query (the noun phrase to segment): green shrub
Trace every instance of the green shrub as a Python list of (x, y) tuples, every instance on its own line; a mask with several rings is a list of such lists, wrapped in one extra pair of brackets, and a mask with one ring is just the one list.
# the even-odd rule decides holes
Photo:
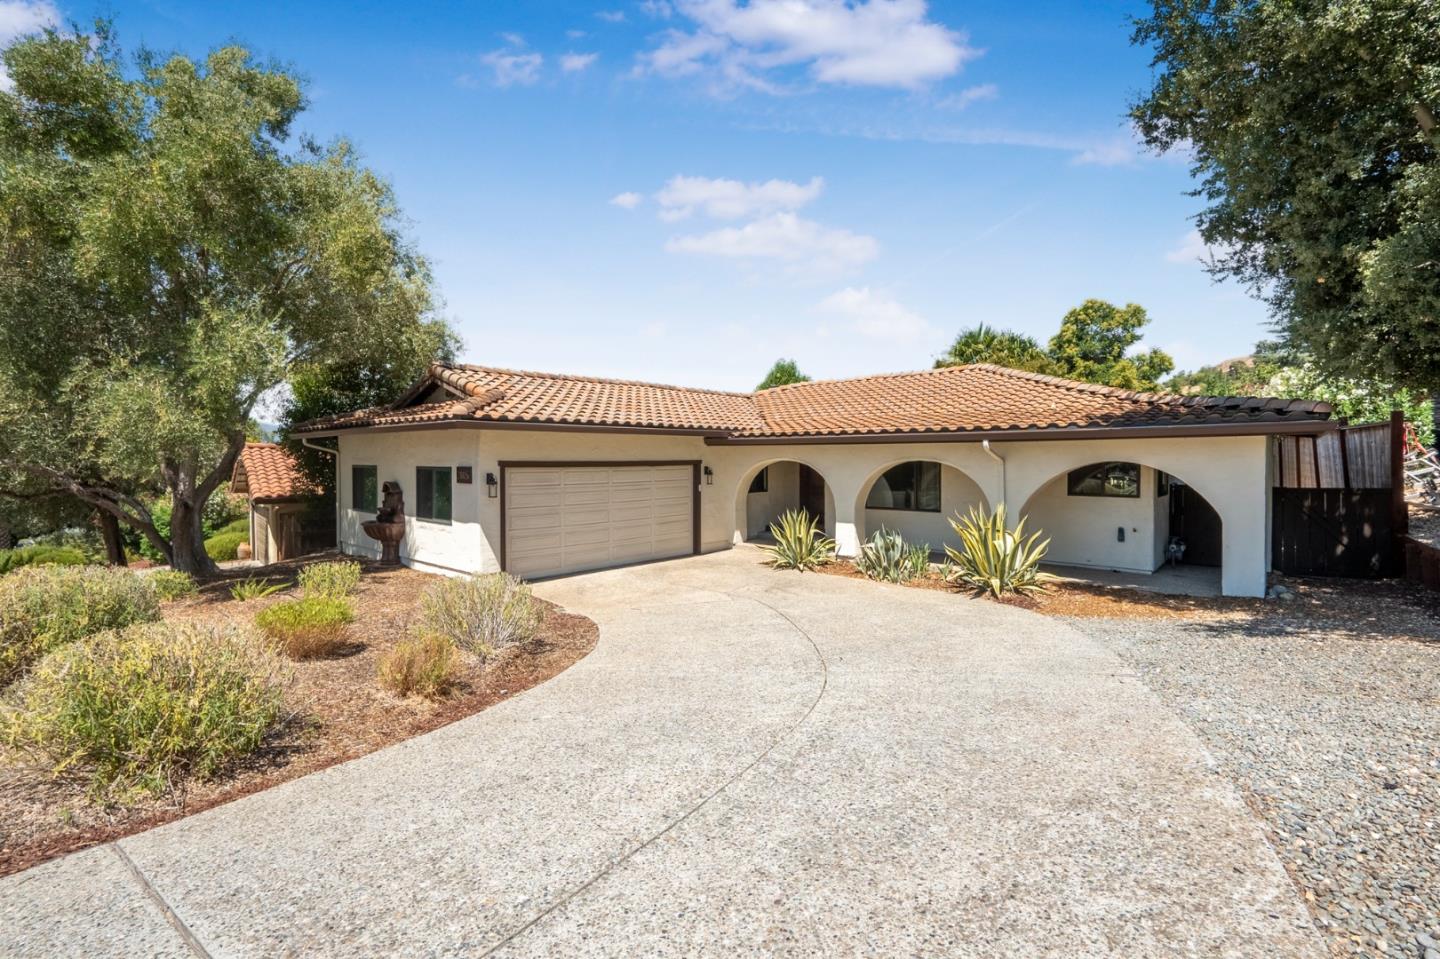
[(311, 659), (332, 655), (346, 644), (346, 626), (354, 619), (350, 603), (343, 598), (325, 597), (307, 597), (276, 604), (256, 615), (255, 623), (263, 633), (278, 643), (287, 656), (293, 659)]
[(188, 573), (176, 570), (162, 569), (148, 574), (147, 580), (154, 590), (159, 600), (163, 602), (171, 601), (197, 593), (197, 586), (193, 577)]
[(832, 558), (835, 548), (834, 541), (823, 536), (818, 519), (811, 517), (804, 509), (786, 511), (776, 522), (771, 524), (770, 531), (776, 542), (761, 547), (770, 554), (770, 564), (776, 568), (803, 571), (813, 569), (827, 562)]
[(239, 533), (243, 534), (248, 538), (250, 531), (250, 522), (248, 517), (242, 517), (233, 521), (214, 531), (213, 535), (217, 535), (231, 533)]
[(508, 573), (492, 573), (461, 579), (441, 580), (429, 586), (421, 596), (419, 621), (422, 634), (440, 635), (483, 660), (508, 647), (529, 642), (538, 630), (542, 617), (541, 607), (534, 599), (528, 586)]
[(899, 583), (923, 576), (929, 571), (930, 548), (928, 544), (906, 544), (900, 533), (881, 528), (862, 546), (854, 561), (855, 565), (867, 578), (895, 583)]
[(204, 540), (204, 546), (205, 550), (212, 560), (218, 562), (236, 559), (239, 545), (248, 541), (248, 533), (238, 532), (223, 532)]
[(298, 576), (298, 584), (307, 596), (334, 597), (348, 596), (356, 590), (360, 582), (361, 568), (359, 562), (335, 561), (310, 565), (301, 570)]
[(10, 683), (29, 666), (51, 650), (102, 631), (159, 619), (158, 593), (145, 579), (128, 570), (94, 566), (50, 566), (25, 568), (0, 580), (0, 687)]
[(435, 698), (444, 694), (451, 685), (455, 663), (455, 645), (448, 637), (429, 634), (403, 640), (382, 656), (378, 664), (377, 677), (382, 686), (401, 696), (416, 694), (428, 698)]
[(267, 581), (250, 578), (230, 588), (231, 597), (238, 601), (244, 602), (269, 596), (288, 588), (288, 584), (283, 582), (275, 583), (267, 583)]
[(85, 776), (95, 797), (123, 801), (137, 794), (164, 792), (184, 776), (210, 777), (230, 760), (254, 750), (282, 718), (282, 693), (287, 678), (282, 661), (251, 634), (231, 629), (214, 630), (154, 623), (100, 634), (55, 652), (37, 665), (0, 718), (6, 744), (54, 773)]
[(947, 578), (998, 596), (1008, 592), (1028, 593), (1042, 590), (1054, 577), (1039, 571), (1038, 567), (1048, 548), (1049, 540), (1039, 541), (1040, 531), (1025, 535), (1025, 520), (1023, 516), (1013, 530), (1007, 528), (1005, 507), (1002, 502), (991, 514), (972, 506), (965, 518), (950, 518), (950, 524), (962, 540), (962, 549), (958, 551), (947, 545)]
[(28, 566), (51, 565), (84, 565), (89, 561), (85, 553), (80, 549), (73, 547), (46, 545), (31, 545), (9, 550), (0, 550), (0, 575)]

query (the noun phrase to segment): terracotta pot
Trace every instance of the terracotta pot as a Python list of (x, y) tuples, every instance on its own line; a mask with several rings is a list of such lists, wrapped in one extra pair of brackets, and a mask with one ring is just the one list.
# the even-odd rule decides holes
[(251, 545), (247, 542), (243, 542), (238, 545), (236, 555), (238, 560), (249, 560), (252, 556), (252, 550)]

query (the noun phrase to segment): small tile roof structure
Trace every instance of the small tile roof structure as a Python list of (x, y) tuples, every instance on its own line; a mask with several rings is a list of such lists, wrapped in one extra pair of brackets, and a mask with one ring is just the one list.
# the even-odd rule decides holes
[(1270, 398), (1185, 396), (1124, 390), (982, 364), (787, 385), (750, 393), (726, 392), (620, 380), (498, 369), (478, 366), (434, 364), (426, 377), (394, 404), (301, 424), (300, 432), (332, 432), (361, 427), (389, 427), (457, 423), (527, 424), (684, 432), (737, 441), (781, 438), (947, 434), (1050, 433), (1157, 427), (1251, 427), (1264, 433), (1281, 424), (1310, 424), (1317, 430), (1329, 428), (1330, 406), (1321, 402)]
[(302, 475), (294, 458), (278, 444), (263, 442), (247, 442), (234, 466), (230, 488), (232, 493), (249, 496), (251, 503), (279, 502), (306, 498), (319, 492)]

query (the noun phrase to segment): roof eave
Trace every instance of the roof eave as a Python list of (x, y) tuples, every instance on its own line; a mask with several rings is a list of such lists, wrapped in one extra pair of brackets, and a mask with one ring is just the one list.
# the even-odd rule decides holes
[(584, 432), (701, 437), (707, 439), (732, 437), (733, 431), (697, 428), (630, 426), (619, 424), (549, 422), (545, 421), (510, 421), (463, 419), (442, 420), (410, 423), (376, 424), (348, 427), (321, 428), (314, 431), (304, 431), (304, 435), (317, 438), (360, 433), (388, 433), (460, 428), (479, 429)]
[(1062, 441), (1108, 439), (1149, 439), (1206, 436), (1316, 435), (1338, 429), (1340, 424), (1332, 420), (1308, 420), (1291, 422), (1275, 421), (1264, 422), (1153, 426), (1036, 428), (957, 431), (920, 431), (740, 436), (734, 435), (706, 439), (707, 445), (798, 445), (948, 442), (979, 442), (984, 440), (1023, 441)]

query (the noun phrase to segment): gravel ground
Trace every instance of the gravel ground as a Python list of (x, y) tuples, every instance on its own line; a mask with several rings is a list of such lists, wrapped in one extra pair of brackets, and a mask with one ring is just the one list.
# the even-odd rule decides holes
[(1412, 538), (1430, 545), (1440, 547), (1440, 508), (1428, 507), (1411, 503), (1409, 509), (1409, 534)]
[[(1337, 955), (1440, 958), (1440, 624), (1424, 608), (1406, 608), (1401, 598), (1387, 610), (1407, 623), (1380, 636), (1372, 629), (1339, 627), (1316, 612), (1269, 602), (1264, 612), (1248, 617), (1189, 622), (1069, 618), (1068, 622), (1105, 643), (1136, 669), (1147, 685), (1187, 719), (1263, 821), (1271, 840)], [(1374, 590), (1375, 585), (1355, 583), (1345, 591)]]

